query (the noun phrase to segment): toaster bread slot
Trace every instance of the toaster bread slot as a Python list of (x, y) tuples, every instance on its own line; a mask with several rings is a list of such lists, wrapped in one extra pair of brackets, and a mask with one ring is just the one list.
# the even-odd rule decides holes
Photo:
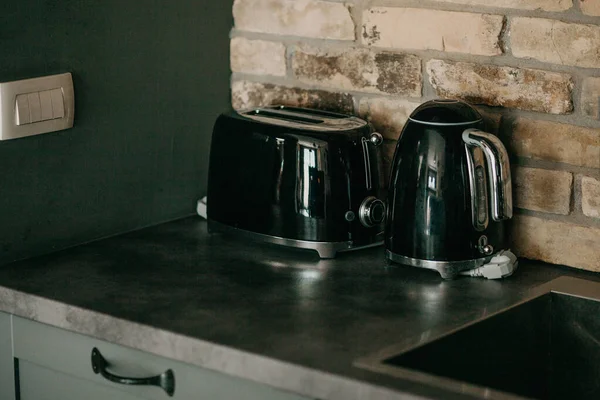
[(257, 109), (246, 113), (246, 115), (251, 115), (266, 118), (271, 118), (309, 124), (319, 124), (324, 123), (322, 119), (311, 118), (306, 116), (298, 115), (299, 114), (284, 111), (274, 110), (261, 109)]
[(338, 132), (356, 129), (360, 129), (367, 125), (367, 122), (357, 117), (327, 111), (307, 109), (298, 107), (290, 107), (279, 105), (270, 106), (241, 111), (239, 115), (259, 123), (269, 125), (275, 125), (284, 127), (316, 132)]
[(282, 106), (277, 106), (267, 107), (267, 109), (294, 112), (294, 113), (308, 115), (322, 117), (329, 119), (343, 119), (349, 117), (346, 115), (322, 110), (301, 108), (300, 107)]

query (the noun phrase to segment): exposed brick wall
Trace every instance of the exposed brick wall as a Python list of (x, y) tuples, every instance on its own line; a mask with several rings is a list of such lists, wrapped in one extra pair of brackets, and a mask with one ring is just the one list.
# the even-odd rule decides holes
[(315, 107), (353, 113), (368, 119), (385, 136), (384, 148), (388, 164), (402, 128), (412, 110), (422, 102), (438, 97), (460, 98), (474, 104), (484, 115), (487, 130), (499, 135), (509, 150), (513, 166), (515, 217), (513, 223), (513, 249), (522, 256), (600, 272), (600, 0), (348, 0), (236, 0), (233, 11), (235, 26), (231, 33), (232, 102), (235, 109), (278, 103)]

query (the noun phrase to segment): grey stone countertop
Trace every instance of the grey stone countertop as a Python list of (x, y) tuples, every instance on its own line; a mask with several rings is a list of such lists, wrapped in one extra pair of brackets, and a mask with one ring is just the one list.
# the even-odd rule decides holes
[(432, 329), (454, 328), (485, 315), (493, 308), (510, 304), (532, 288), (563, 275), (599, 280), (595, 274), (524, 260), (512, 278), (501, 281), (467, 278), (444, 282), (436, 272), (386, 264), (381, 247), (341, 254), (336, 260), (319, 260), (315, 254), (247, 242), (207, 233), (206, 222), (198, 217), (191, 217), (0, 267), (0, 310), (54, 326), (276, 387), (312, 398), (329, 399), (465, 398), (430, 386), (367, 371), (352, 364), (357, 360), (409, 337), (421, 336)]

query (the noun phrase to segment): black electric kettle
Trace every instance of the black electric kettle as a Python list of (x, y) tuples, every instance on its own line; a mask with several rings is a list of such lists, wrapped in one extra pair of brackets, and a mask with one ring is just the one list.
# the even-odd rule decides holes
[(505, 222), (512, 217), (512, 188), (509, 161), (505, 147), (497, 137), (481, 130), (483, 123), (481, 115), (472, 107), (464, 102), (453, 100), (433, 100), (420, 105), (411, 115), (402, 132), (397, 144), (392, 165), (388, 195), (388, 212), (385, 229), (386, 256), (391, 261), (407, 265), (438, 270), (443, 278), (450, 279), (465, 270), (476, 268), (490, 261), (498, 252), (508, 249)]

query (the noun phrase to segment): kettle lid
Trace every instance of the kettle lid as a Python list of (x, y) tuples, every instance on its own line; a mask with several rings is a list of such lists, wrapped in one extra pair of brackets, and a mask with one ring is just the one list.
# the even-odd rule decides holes
[(424, 103), (415, 109), (409, 118), (412, 121), (424, 124), (435, 125), (459, 125), (476, 123), (482, 120), (480, 113), (467, 103), (457, 100), (436, 99)]

